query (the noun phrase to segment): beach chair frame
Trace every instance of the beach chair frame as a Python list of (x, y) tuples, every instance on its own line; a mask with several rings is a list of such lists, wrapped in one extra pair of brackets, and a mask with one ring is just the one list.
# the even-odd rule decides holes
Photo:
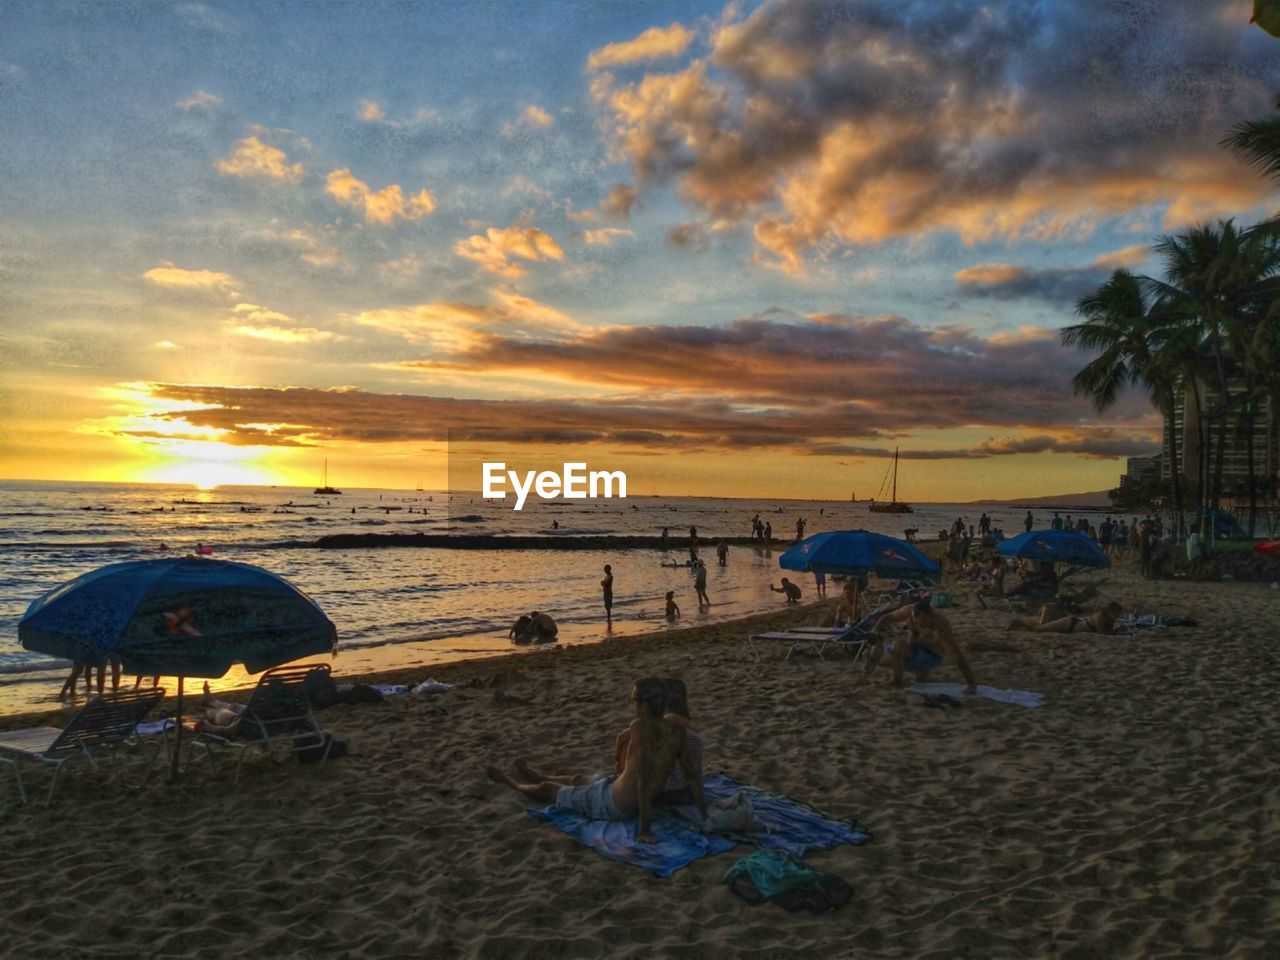
[(329, 675), (329, 664), (291, 664), (268, 669), (260, 677), (233, 732), (226, 734), (200, 730), (195, 744), (203, 749), (211, 767), (217, 767), (215, 755), (219, 750), (236, 750), (237, 756), (232, 783), (238, 782), (244, 758), (250, 749), (257, 747), (269, 756), (275, 746), (287, 744), (291, 750), (313, 746), (323, 747), (318, 768), (327, 760), (334, 741), (320, 726), (314, 715), (307, 687), (308, 679), (317, 674)]
[(29, 798), (22, 774), (22, 763), (27, 762), (54, 766), (54, 772), (45, 801), (45, 807), (50, 806), (64, 767), (72, 760), (81, 759), (94, 769), (100, 769), (99, 759), (107, 758), (115, 765), (116, 750), (122, 743), (134, 742), (150, 750), (143, 783), (149, 778), (152, 765), (160, 751), (159, 744), (135, 736), (136, 727), (166, 695), (163, 687), (145, 690), (126, 691), (97, 697), (91, 700), (75, 714), (65, 728), (37, 727), (0, 733), (0, 760), (12, 766), (23, 805), (29, 803)]
[(749, 650), (758, 662), (761, 658), (761, 652), (756, 643), (788, 643), (788, 650), (783, 659), (784, 664), (799, 649), (811, 650), (821, 659), (825, 660), (824, 652), (830, 646), (852, 653), (855, 662), (865, 653), (868, 646), (877, 636), (869, 630), (856, 625), (840, 627), (798, 627), (783, 631), (748, 635)]

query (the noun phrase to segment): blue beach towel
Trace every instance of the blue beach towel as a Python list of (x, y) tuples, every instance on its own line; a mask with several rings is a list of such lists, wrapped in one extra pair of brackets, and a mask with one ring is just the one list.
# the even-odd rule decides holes
[(827, 850), (841, 844), (859, 845), (870, 840), (870, 834), (852, 824), (827, 817), (805, 804), (752, 787), (720, 772), (704, 776), (704, 792), (708, 803), (730, 799), (741, 789), (749, 795), (756, 817), (768, 828), (768, 832), (733, 835), (704, 835), (688, 815), (697, 816), (693, 808), (681, 808), (685, 814), (663, 809), (653, 818), (652, 831), (659, 841), (656, 845), (636, 844), (636, 821), (616, 822), (586, 819), (580, 815), (551, 806), (528, 809), (532, 816), (557, 827), (611, 861), (632, 864), (664, 878), (697, 859), (727, 851), (742, 840), (801, 856), (809, 850)]

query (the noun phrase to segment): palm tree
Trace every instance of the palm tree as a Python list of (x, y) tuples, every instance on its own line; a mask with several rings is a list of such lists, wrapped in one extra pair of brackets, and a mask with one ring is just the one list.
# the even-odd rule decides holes
[(1164, 260), (1164, 281), (1142, 278), (1147, 292), (1159, 301), (1161, 309), (1177, 315), (1198, 330), (1209, 362), (1209, 379), (1217, 382), (1218, 402), (1207, 414), (1216, 441), (1210, 487), (1210, 503), (1215, 510), (1220, 504), (1228, 422), (1238, 420), (1246, 446), (1250, 536), (1256, 525), (1258, 484), (1255, 458), (1254, 427), (1260, 408), (1259, 402), (1276, 377), (1275, 367), (1257, 363), (1252, 349), (1262, 320), (1274, 311), (1276, 294), (1280, 289), (1280, 245), (1270, 224), (1240, 231), (1231, 220), (1197, 226), (1179, 235), (1162, 237), (1154, 247)]
[(1264, 177), (1280, 180), (1280, 99), (1276, 104), (1278, 112), (1260, 121), (1247, 121), (1237, 124), (1221, 143), (1238, 159), (1261, 170)]
[(1075, 310), (1084, 322), (1063, 328), (1060, 335), (1064, 344), (1101, 352), (1072, 378), (1074, 393), (1089, 397), (1099, 414), (1111, 407), (1125, 388), (1140, 387), (1147, 391), (1163, 414), (1169, 439), (1170, 472), (1179, 531), (1183, 525), (1183, 502), (1174, 417), (1180, 370), (1167, 349), (1176, 325), (1144, 288), (1144, 280), (1121, 268), (1094, 293), (1081, 298)]

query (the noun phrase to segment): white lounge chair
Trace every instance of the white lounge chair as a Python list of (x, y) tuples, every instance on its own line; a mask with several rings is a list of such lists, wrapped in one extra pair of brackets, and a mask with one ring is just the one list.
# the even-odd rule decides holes
[[(165, 696), (164, 689), (129, 691), (97, 697), (78, 711), (65, 728), (38, 727), (0, 733), (0, 760), (13, 767), (22, 803), (28, 803), (28, 797), (22, 774), (22, 762), (28, 761), (55, 766), (54, 774), (46, 800), (46, 806), (51, 802), (63, 768), (71, 759), (81, 758), (96, 770), (99, 758), (105, 755), (115, 761), (115, 747), (134, 738), (136, 726)], [(138, 741), (150, 749), (147, 773), (159, 752), (159, 743)]]

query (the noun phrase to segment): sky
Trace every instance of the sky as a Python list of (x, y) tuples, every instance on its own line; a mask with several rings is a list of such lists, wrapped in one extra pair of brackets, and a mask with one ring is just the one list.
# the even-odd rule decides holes
[(1219, 145), (1237, 122), (1268, 116), (1280, 87), (1280, 43), (1249, 24), (1248, 0), (1005, 0), (725, 3), (488, 2), (446, 3), (0, 3), (0, 475), (6, 478), (316, 485), (326, 460), (331, 484), (354, 487), (478, 486), (480, 461), (547, 470), (569, 460), (627, 472), (632, 494), (863, 498), (876, 495), (899, 449), (899, 498), (926, 502), (1028, 496), (1112, 488), (1129, 457), (1157, 452), (1160, 421), (1143, 396), (1129, 395), (1102, 415), (1071, 392), (1070, 377), (1091, 358), (1059, 344), (1077, 301), (1119, 267), (1157, 275), (1156, 238), (1220, 216), (1251, 224), (1275, 209), (1274, 190)]

